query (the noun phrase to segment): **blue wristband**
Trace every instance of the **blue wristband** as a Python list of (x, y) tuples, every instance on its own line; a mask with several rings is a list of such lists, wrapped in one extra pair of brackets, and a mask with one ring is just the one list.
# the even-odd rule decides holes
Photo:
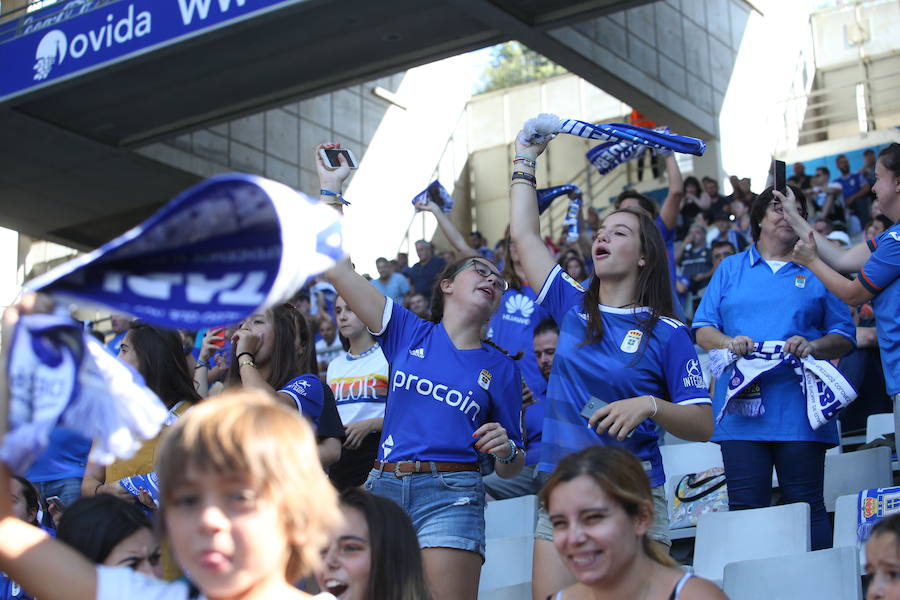
[(336, 193), (329, 190), (324, 189), (320, 189), (320, 196), (329, 196), (336, 197), (342, 204), (346, 205), (350, 205), (350, 203), (344, 199), (341, 193)]

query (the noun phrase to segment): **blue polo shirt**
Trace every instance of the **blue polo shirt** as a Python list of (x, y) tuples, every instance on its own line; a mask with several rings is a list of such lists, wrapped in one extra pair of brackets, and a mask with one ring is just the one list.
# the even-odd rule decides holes
[[(812, 341), (830, 333), (844, 335), (855, 345), (855, 327), (851, 319), (849, 307), (828, 291), (809, 269), (789, 261), (776, 272), (763, 260), (754, 244), (744, 252), (726, 258), (715, 271), (694, 317), (693, 329), (711, 325), (728, 336), (746, 335), (755, 341), (784, 340), (798, 334)], [(742, 440), (757, 441), (815, 441), (833, 444), (838, 442), (837, 422), (833, 421), (817, 430), (811, 428), (807, 417), (806, 400), (799, 378), (788, 364), (783, 364), (759, 378), (759, 390), (752, 386), (750, 391), (761, 395), (766, 414), (756, 417), (727, 415), (715, 427), (712, 441)], [(718, 415), (723, 405), (727, 385), (727, 370), (716, 384), (713, 399), (713, 416)]]
[(874, 296), (872, 303), (876, 318), (876, 327), (887, 391), (891, 395), (900, 393), (900, 276), (900, 224), (893, 226), (875, 239), (867, 242), (872, 255), (863, 267), (859, 277), (860, 283)]
[(384, 295), (390, 298), (397, 304), (402, 304), (403, 298), (410, 290), (410, 285), (406, 278), (402, 274), (392, 272), (387, 282), (382, 282), (380, 278), (373, 278), (370, 283), (380, 292)]

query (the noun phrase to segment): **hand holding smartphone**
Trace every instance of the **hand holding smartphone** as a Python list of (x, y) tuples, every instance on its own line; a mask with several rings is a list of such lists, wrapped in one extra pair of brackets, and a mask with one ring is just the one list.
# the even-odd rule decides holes
[(786, 166), (785, 162), (779, 160), (773, 159), (772, 164), (773, 184), (773, 188), (782, 194), (786, 194)]
[[(592, 396), (583, 407), (580, 413), (580, 415), (588, 420), (595, 414), (597, 410), (609, 405), (609, 403)], [(635, 427), (628, 432), (626, 439), (632, 436), (637, 427)]]
[(338, 156), (343, 155), (350, 169), (358, 169), (358, 162), (353, 154), (351, 150), (343, 148), (335, 148), (333, 149), (319, 149), (320, 156), (326, 169), (335, 170), (342, 166)]

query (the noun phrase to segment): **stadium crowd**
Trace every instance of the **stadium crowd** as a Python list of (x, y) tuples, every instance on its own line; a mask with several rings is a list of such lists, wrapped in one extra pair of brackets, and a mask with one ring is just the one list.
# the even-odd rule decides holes
[[(860, 392), (860, 399), (840, 414), (844, 429), (858, 427), (868, 414), (891, 412), (900, 396), (900, 227), (900, 144), (869, 152), (856, 173), (844, 155), (836, 159), (837, 178), (823, 166), (810, 176), (798, 162), (783, 191), (732, 176), (730, 196), (722, 196), (715, 177), (683, 177), (671, 152), (653, 161), (668, 189), (662, 203), (627, 189), (606, 209), (582, 208), (576, 237), (542, 238), (538, 218), (536, 166), (549, 142), (527, 144), (518, 136), (511, 166), (509, 225), (493, 246), (479, 231), (460, 232), (440, 206), (426, 197), (415, 208), (432, 214), (451, 248), (440, 253), (428, 239), (415, 241), (416, 263), (405, 254), (378, 258), (375, 277), (361, 275), (344, 259), (288, 299), (241, 321), (199, 331), (171, 331), (115, 313), (96, 333), (119, 359), (137, 371), (170, 412), (164, 430), (129, 459), (102, 466), (88, 462), (92, 442), (73, 429), (54, 428), (46, 451), (26, 473), (0, 475), (0, 598), (80, 599), (145, 598), (337, 598), (359, 600), (475, 599), (485, 557), (485, 505), (491, 501), (538, 494), (532, 589), (534, 598), (725, 599), (717, 584), (690, 574), (670, 556), (669, 510), (660, 447), (666, 435), (721, 445), (729, 510), (769, 507), (774, 466), (782, 502), (810, 504), (812, 549), (830, 548), (832, 533), (823, 497), (825, 452), (839, 443), (838, 418), (814, 429), (807, 417), (806, 395), (790, 360), (761, 368), (753, 386), (732, 396), (727, 370), (717, 380), (706, 366), (719, 350), (760, 362), (764, 343), (778, 342), (777, 353), (835, 364)], [(900, 598), (900, 515), (877, 523), (867, 545), (868, 598)], [(12, 331), (20, 316), (48, 311), (48, 297), (27, 295), (4, 313), (0, 423), (7, 417), (6, 368)], [(350, 166), (329, 167), (319, 153), (340, 144), (316, 147), (322, 201), (338, 209)]]

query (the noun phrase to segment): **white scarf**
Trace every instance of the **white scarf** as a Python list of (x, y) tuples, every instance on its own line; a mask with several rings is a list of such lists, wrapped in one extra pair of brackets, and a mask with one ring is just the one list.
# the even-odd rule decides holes
[(710, 351), (710, 371), (717, 379), (731, 367), (724, 404), (716, 419), (717, 424), (728, 414), (748, 416), (759, 416), (766, 413), (761, 398), (741, 398), (737, 396), (762, 374), (779, 366), (785, 362), (789, 362), (798, 376), (800, 385), (807, 399), (807, 414), (810, 425), (814, 430), (835, 418), (839, 412), (856, 398), (857, 394), (852, 385), (830, 362), (816, 359), (810, 356), (801, 359), (794, 355), (783, 352), (785, 341), (756, 342), (755, 351), (740, 357), (729, 350), (715, 349)]

